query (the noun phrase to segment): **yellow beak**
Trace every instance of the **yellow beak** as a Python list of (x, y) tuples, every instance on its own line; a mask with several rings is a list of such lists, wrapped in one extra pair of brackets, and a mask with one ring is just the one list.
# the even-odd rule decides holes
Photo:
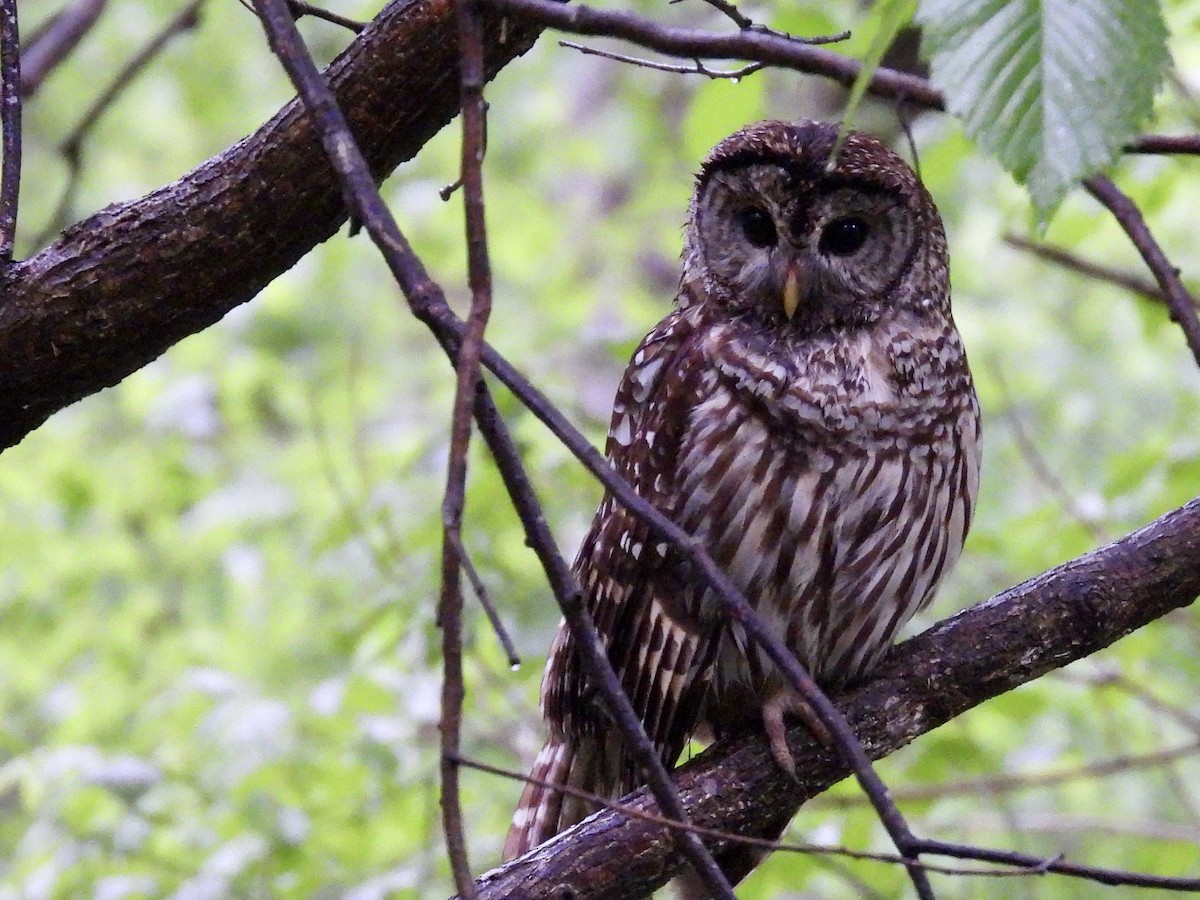
[(802, 295), (802, 281), (800, 268), (795, 265), (789, 265), (783, 287), (782, 301), (786, 318), (790, 321), (794, 316), (799, 306)]

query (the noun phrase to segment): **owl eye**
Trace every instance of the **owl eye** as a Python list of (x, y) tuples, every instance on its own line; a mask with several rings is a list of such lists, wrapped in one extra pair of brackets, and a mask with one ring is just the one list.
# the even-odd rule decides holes
[(769, 214), (760, 208), (752, 207), (735, 214), (737, 221), (750, 244), (759, 248), (764, 248), (774, 245), (777, 239), (776, 229), (774, 223)]
[(869, 225), (859, 217), (849, 216), (835, 220), (825, 227), (820, 238), (819, 248), (822, 252), (840, 256), (847, 256), (853, 254), (863, 246), (869, 234)]

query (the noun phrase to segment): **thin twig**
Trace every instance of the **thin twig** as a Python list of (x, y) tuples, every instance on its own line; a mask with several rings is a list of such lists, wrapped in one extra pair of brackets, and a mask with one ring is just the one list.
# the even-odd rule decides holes
[(559, 40), (559, 46), (578, 50), (585, 55), (596, 56), (645, 68), (676, 74), (698, 74), (714, 79), (728, 79), (736, 81), (746, 76), (759, 71), (766, 67), (764, 63), (751, 63), (737, 69), (725, 71), (708, 69), (698, 58), (689, 66), (669, 64), (615, 53), (582, 45), (571, 41)]
[(292, 11), (294, 19), (298, 19), (306, 15), (343, 27), (355, 33), (359, 33), (365, 29), (367, 23), (339, 15), (302, 0), (288, 0), (288, 4)]
[[(297, 21), (306, 15), (344, 27), (356, 33), (361, 33), (365, 28), (367, 23), (345, 17), (328, 11), (302, 0), (287, 0), (293, 19)], [(260, 15), (250, 0), (238, 0), (239, 4), (256, 16)]]
[(0, 264), (6, 264), (12, 260), (17, 220), (21, 167), (21, 55), (16, 0), (0, 0), (0, 121), (2, 164), (0, 175)]
[[(440, 197), (444, 202), (448, 202), (451, 198), (463, 185), (463, 179), (461, 173), (453, 182), (442, 187), (438, 192)], [(484, 155), (487, 149), (487, 113), (490, 109), (488, 102), (484, 99), (483, 106), (484, 110), (482, 146)]]
[[(726, 0), (703, 0), (706, 4), (720, 12), (736, 24), (740, 29), (747, 30), (755, 27), (755, 23), (741, 12), (736, 6)], [(681, 0), (671, 0), (672, 3), (681, 2)]]
[(521, 660), (513, 642), (504, 625), (485, 585), (461, 541), (461, 535), (454, 535), (458, 542), (457, 551), (463, 570), (467, 575), (474, 594), (483, 610), (506, 656), (510, 669), (517, 670), (521, 664)]
[(65, 60), (83, 37), (90, 31), (105, 7), (107, 0), (79, 0), (74, 4), (64, 8), (53, 17), (30, 38), (22, 54), (21, 86), (23, 99), (28, 100), (36, 93), (50, 72)]
[(1090, 261), (1053, 245), (1032, 241), (1012, 233), (1006, 233), (1003, 237), (1004, 243), (1070, 270), (1094, 279), (1115, 285), (1150, 300), (1166, 304), (1167, 298), (1163, 291), (1153, 282), (1123, 270)]
[[(773, 35), (787, 39), (810, 44), (823, 44), (843, 41), (849, 38), (851, 32), (845, 31), (834, 35), (811, 38), (800, 38), (755, 22), (741, 12), (739, 8), (726, 0), (701, 0), (728, 18), (740, 29), (744, 31)], [(682, 0), (668, 0), (673, 4)]]
[(1098, 175), (1085, 180), (1084, 188), (1112, 213), (1140, 253), (1166, 297), (1172, 317), (1179, 325), (1198, 365), (1200, 365), (1200, 316), (1197, 312), (1197, 302), (1180, 280), (1179, 271), (1168, 259), (1151, 233), (1140, 210), (1135, 203), (1106, 176)]
[(1134, 154), (1158, 154), (1165, 155), (1176, 154), (1193, 155), (1200, 154), (1200, 135), (1173, 136), (1167, 135), (1143, 135), (1124, 147), (1124, 152)]
[(482, 188), (484, 63), (482, 29), (473, 0), (457, 0), (462, 126), (461, 178), (463, 182), (468, 272), (472, 301), (456, 364), (456, 383), (452, 410), (448, 472), (442, 513), (444, 529), (441, 603), (438, 620), (443, 630), (443, 661), (445, 676), (442, 698), (441, 765), (443, 824), (451, 866), (460, 897), (474, 898), (475, 890), (468, 860), (458, 781), (458, 757), (464, 687), (462, 680), (462, 642), (461, 537), (474, 393), (480, 374), (480, 352), (492, 304), (492, 289)]
[[(1021, 454), (1035, 477), (1058, 501), (1060, 508), (1069, 515), (1097, 541), (1103, 542), (1113, 537), (1103, 525), (1081, 508), (1074, 495), (1046, 460), (1038, 445), (1030, 434), (1023, 416), (1010, 399), (1008, 405), (1008, 420), (1014, 439)], [(999, 383), (1003, 384), (1005, 380), (998, 367), (994, 367), (992, 377)], [(1007, 390), (1006, 384), (1002, 389)]]

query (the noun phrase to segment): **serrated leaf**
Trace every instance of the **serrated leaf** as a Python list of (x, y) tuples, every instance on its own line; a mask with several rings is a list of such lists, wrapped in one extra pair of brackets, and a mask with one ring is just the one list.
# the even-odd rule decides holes
[(1069, 189), (1084, 178), (1111, 165), (1151, 111), (1153, 99), (1170, 61), (1160, 3), (1143, 0), (919, 0), (917, 20), (923, 27), (923, 49), (931, 64), (931, 81), (945, 93), (948, 110), (963, 120), (965, 131), (1028, 188), (1039, 217), (1045, 222)]
[(917, 0), (880, 0), (873, 8), (865, 27), (871, 35), (870, 43), (862, 61), (862, 67), (853, 85), (847, 102), (837, 143), (832, 156), (836, 158), (845, 136), (852, 127), (857, 110), (867, 88), (885, 53), (899, 32), (912, 20)]

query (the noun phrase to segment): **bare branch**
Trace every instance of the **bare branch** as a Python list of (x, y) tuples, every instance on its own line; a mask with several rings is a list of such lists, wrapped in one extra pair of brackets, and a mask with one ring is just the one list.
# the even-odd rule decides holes
[(644, 68), (676, 74), (698, 74), (714, 79), (728, 79), (736, 81), (746, 76), (762, 70), (766, 66), (762, 63), (751, 63), (734, 70), (721, 71), (709, 69), (697, 58), (691, 66), (668, 64), (610, 52), (564, 40), (559, 42), (560, 46), (580, 51), (583, 55), (591, 55)]
[(1125, 147), (1125, 152), (1136, 154), (1180, 154), (1191, 155), (1200, 154), (1200, 135), (1175, 136), (1161, 135), (1144, 135)]
[(359, 33), (366, 27), (366, 23), (336, 14), (303, 0), (286, 0), (295, 20), (307, 15), (345, 28), (355, 33)]
[(521, 665), (521, 660), (513, 642), (502, 621), (488, 591), (461, 540), (461, 535), (456, 535), (458, 556), (463, 569), (467, 576), (477, 600), (483, 609), (491, 627), (506, 656), (510, 668), (516, 670)]
[[(787, 39), (812, 44), (821, 44), (838, 42), (847, 39), (851, 35), (848, 31), (830, 36), (811, 38), (797, 37), (768, 27), (755, 22), (743, 14), (738, 7), (726, 0), (701, 0), (728, 18), (741, 30), (774, 35)], [(668, 0), (673, 4), (683, 0)]]
[[(456, 0), (460, 65), (462, 124), (461, 178), (464, 188), (468, 277), (472, 295), (471, 308), (456, 362), (456, 384), (452, 411), (447, 481), (442, 512), (444, 533), (441, 600), (438, 619), (443, 632), (444, 689), (442, 697), (441, 766), (443, 825), (451, 866), (458, 891), (466, 897), (475, 897), (468, 858), (458, 779), (458, 762), (463, 694), (461, 622), (462, 605), (460, 548), (474, 393), (480, 374), (480, 354), (492, 304), (492, 282), (488, 256), (482, 181), (485, 130), (483, 26), (472, 0)], [(353, 140), (347, 129), (344, 140)]]
[[(485, 4), (559, 30), (587, 36), (603, 36), (621, 38), (666, 55), (688, 59), (735, 59), (758, 62), (827, 77), (847, 87), (852, 85), (861, 67), (857, 60), (788, 37), (756, 30), (722, 33), (660, 25), (631, 13), (598, 9), (574, 4), (565, 5), (549, 0), (482, 0)], [(872, 78), (871, 91), (874, 95), (907, 100), (929, 108), (944, 109), (943, 96), (923, 78), (880, 67)]]

